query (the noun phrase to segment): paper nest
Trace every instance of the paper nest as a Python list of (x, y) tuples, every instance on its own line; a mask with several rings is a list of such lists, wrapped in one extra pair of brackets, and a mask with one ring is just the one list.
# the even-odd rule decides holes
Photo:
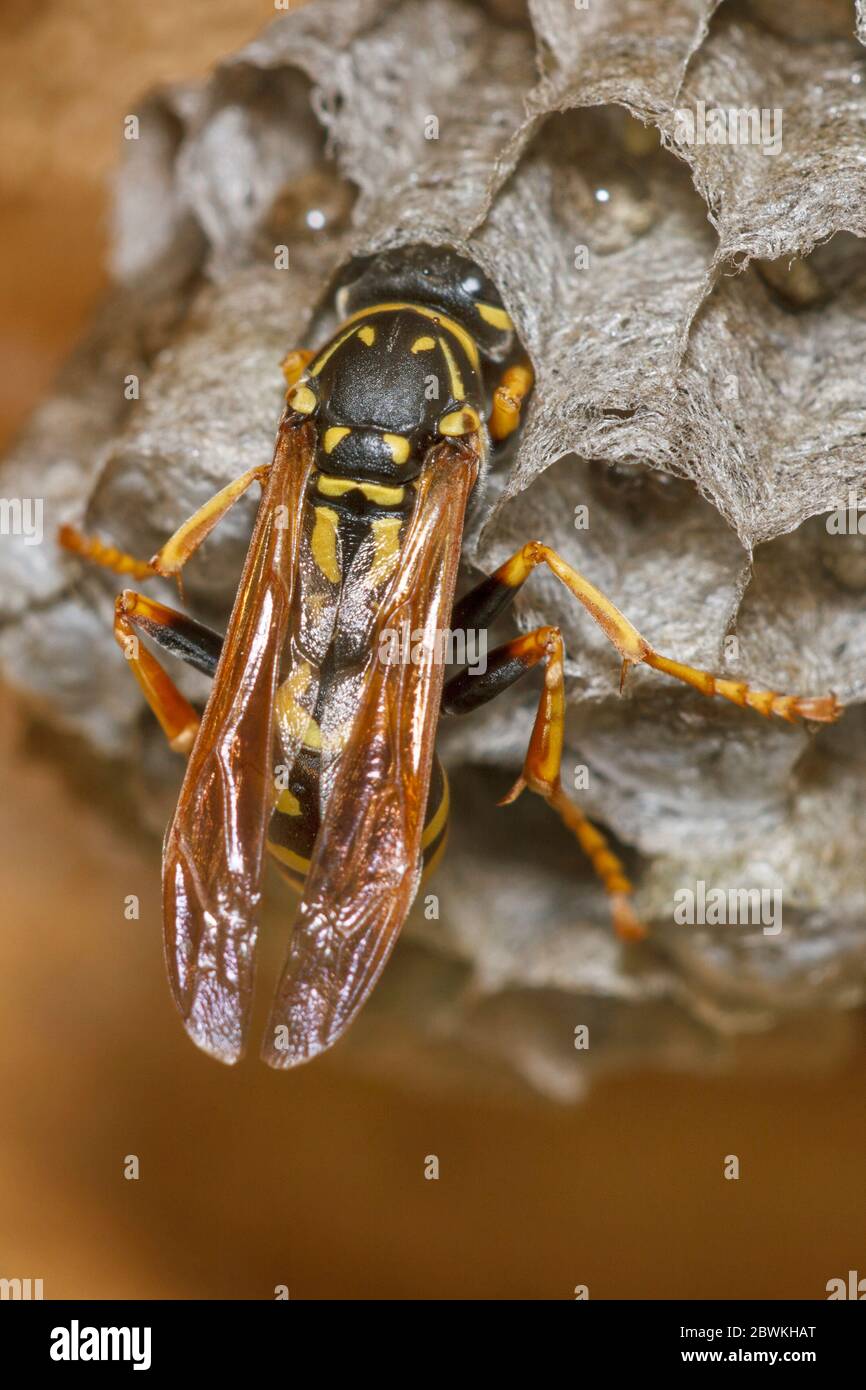
[[(136, 805), (158, 825), (180, 781), (109, 634), (114, 581), (58, 553), (50, 536), (70, 519), (145, 557), (216, 488), (269, 456), (282, 395), (279, 361), (289, 347), (308, 344), (332, 279), (350, 255), (414, 241), (447, 242), (473, 255), (494, 278), (534, 363), (538, 382), (518, 448), (496, 473), (467, 535), (466, 576), (491, 568), (528, 538), (544, 539), (605, 589), (659, 650), (761, 686), (815, 694), (831, 689), (849, 706), (840, 725), (814, 733), (708, 702), (652, 672), (635, 671), (621, 699), (616, 654), (554, 579), (537, 574), (517, 606), (520, 626), (557, 622), (565, 635), (570, 709), (565, 771), (589, 769), (581, 804), (617, 837), (638, 883), (637, 908), (654, 929), (649, 945), (624, 949), (611, 936), (603, 897), (571, 840), (534, 798), (496, 810), (523, 757), (538, 690), (526, 688), (442, 733), (456, 803), (451, 848), (437, 881), (439, 921), (417, 910), (376, 1004), (358, 1027), (351, 1055), (363, 1062), (402, 1052), (416, 1068), (431, 1042), (469, 1072), (485, 1057), (559, 1099), (579, 1095), (593, 1071), (658, 1063), (693, 1069), (723, 1061), (734, 1034), (759, 1035), (754, 1064), (779, 1064), (770, 1029), (791, 1031), (790, 1065), (839, 1052), (839, 1011), (862, 1001), (866, 824), (866, 537), (828, 532), (827, 514), (866, 494), (866, 25), (862, 5), (681, 0), (628, 0), (581, 9), (570, 0), (515, 0), (322, 0), (277, 21), (201, 85), (160, 91), (139, 104), (140, 138), (126, 143), (117, 182), (113, 295), (4, 468), (3, 495), (45, 498), (45, 543), (0, 545), (0, 659), (7, 677), (53, 721), (125, 770)], [(745, 927), (674, 927), (672, 894), (694, 883), (783, 888), (785, 927), (777, 938)], [(224, 625), (238, 578), (254, 502), (219, 528), (186, 572), (187, 605), (207, 622)], [(781, 111), (781, 146), (687, 143), (682, 112)], [(590, 1049), (574, 1050), (574, 1027), (590, 1024)], [(289, 246), (289, 270), (274, 268), (277, 243)], [(123, 398), (127, 377), (139, 378), (140, 400)], [(180, 683), (200, 699), (207, 686), (184, 674)]]

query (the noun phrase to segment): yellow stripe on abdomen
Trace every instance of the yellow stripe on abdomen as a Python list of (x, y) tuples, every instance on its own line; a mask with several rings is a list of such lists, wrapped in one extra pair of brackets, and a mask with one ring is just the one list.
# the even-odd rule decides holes
[(339, 584), (341, 577), (341, 573), (337, 555), (337, 541), (339, 518), (333, 509), (317, 505), (314, 509), (315, 515), (315, 522), (310, 545), (314, 560), (319, 569), (332, 584)]

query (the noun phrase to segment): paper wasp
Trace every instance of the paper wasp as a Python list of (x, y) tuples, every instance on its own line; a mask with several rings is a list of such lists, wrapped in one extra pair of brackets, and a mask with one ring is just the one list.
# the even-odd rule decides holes
[[(526, 786), (544, 798), (574, 834), (609, 892), (616, 929), (627, 938), (641, 935), (625, 870), (603, 837), (562, 789), (560, 774), (565, 706), (562, 638), (552, 625), (517, 637), (490, 653), (485, 673), (446, 676), (432, 640), (440, 630), (486, 629), (514, 598), (535, 567), (544, 563), (586, 609), (620, 654), (623, 672), (638, 662), (769, 717), (833, 721), (840, 712), (834, 696), (803, 698), (761, 691), (659, 655), (606, 596), (541, 541), (531, 541), (453, 604), (466, 509), (493, 446), (516, 430), (533, 378), (495, 286), (478, 267), (449, 249), (417, 246), (360, 261), (337, 297), (342, 324), (318, 352), (292, 351), (283, 363), (288, 389), (272, 462), (227, 484), (145, 564), (66, 526), (61, 544), (122, 574), (175, 576), (228, 509), (256, 481), (264, 491), (226, 636), (129, 589), (116, 599), (115, 634), (173, 748), (188, 755), (186, 774), (165, 843), (163, 865), (165, 944), (172, 991), (190, 1035), (208, 1053), (229, 1064), (242, 1056), (248, 1027), (264, 855), (268, 852), (303, 895), (263, 1046), (264, 1059), (278, 1069), (306, 1062), (341, 1037), (374, 987), (403, 925), (423, 872), (433, 867), (446, 844), (449, 786), (433, 747), (440, 711), (454, 716), (476, 709), (540, 664), (543, 688), (522, 772), (503, 802), (513, 801)], [(213, 676), (213, 689), (201, 718), (136, 634)], [(430, 637), (418, 661), (386, 662), (377, 658), (382, 634), (406, 624)]]

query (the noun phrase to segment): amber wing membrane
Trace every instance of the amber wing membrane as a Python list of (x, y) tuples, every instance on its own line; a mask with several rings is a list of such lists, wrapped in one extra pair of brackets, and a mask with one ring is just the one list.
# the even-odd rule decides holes
[(243, 1051), (253, 984), (253, 960), (266, 831), (273, 803), (274, 696), (291, 605), (304, 495), (312, 464), (315, 435), (311, 424), (297, 425), (283, 418), (211, 694), (190, 756), (176, 811), (166, 838), (163, 860), (164, 945), (172, 991), (189, 1033), (199, 1046), (226, 1064), (238, 1060)]
[[(360, 703), (318, 835), (288, 955), (265, 1036), (261, 1055), (272, 1067), (287, 1068), (306, 1062), (331, 1046), (342, 1035), (371, 992), (396, 941), (417, 889), (421, 840), (444, 671), (435, 640), (449, 626), (466, 506), (477, 473), (478, 457), (467, 445), (437, 445), (428, 459), (399, 567), (378, 618), (370, 650), (373, 654)], [(383, 632), (420, 631), (428, 638), (414, 649), (420, 660), (388, 663), (377, 658)]]

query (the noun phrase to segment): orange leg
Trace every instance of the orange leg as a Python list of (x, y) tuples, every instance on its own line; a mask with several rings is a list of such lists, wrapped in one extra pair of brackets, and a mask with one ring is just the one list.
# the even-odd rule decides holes
[(532, 387), (534, 379), (534, 375), (530, 362), (526, 361), (506, 368), (494, 393), (488, 427), (492, 439), (498, 442), (509, 436), (519, 426), (522, 404)]
[[(143, 692), (148, 704), (157, 718), (172, 749), (185, 754), (191, 749), (200, 722), (198, 714), (178, 689), (156, 658), (141, 644), (130, 617), (139, 596), (126, 591), (116, 599), (114, 626), (114, 636)], [(183, 615), (175, 615), (179, 620)]]
[(150, 561), (156, 573), (164, 577), (177, 576), (190, 557), (234, 504), (249, 488), (256, 481), (263, 482), (269, 470), (270, 464), (251, 469), (224, 487), (182, 524)]
[(500, 804), (512, 803), (526, 787), (544, 798), (578, 840), (609, 895), (614, 928), (623, 939), (638, 940), (646, 934), (631, 904), (632, 885), (622, 864), (601, 833), (566, 794), (561, 785), (561, 763), (564, 739), (565, 706), (563, 644), (558, 628), (543, 627), (508, 642), (490, 654), (484, 674), (459, 673), (446, 684), (442, 708), (449, 713), (466, 713), (491, 699), (539, 663), (545, 664), (544, 685), (521, 775)]
[(533, 655), (531, 665), (542, 659), (545, 665), (544, 684), (522, 772), (500, 804), (511, 804), (526, 787), (544, 798), (578, 840), (610, 897), (613, 922), (616, 933), (627, 940), (641, 939), (647, 931), (636, 915), (630, 900), (633, 888), (621, 862), (609, 847), (603, 835), (584, 815), (564, 791), (561, 784), (561, 763), (564, 739), (565, 707), (564, 672), (564, 651), (560, 631), (555, 628), (542, 628), (511, 645), (516, 649), (522, 642)]
[(211, 677), (215, 674), (224, 641), (222, 635), (184, 614), (149, 597), (131, 590), (124, 590), (116, 601), (116, 608), (135, 629), (152, 640), (165, 651), (179, 658), (194, 668)]
[(538, 564), (546, 564), (580, 602), (622, 656), (621, 686), (629, 666), (644, 663), (696, 688), (708, 697), (719, 696), (740, 706), (750, 708), (767, 717), (775, 716), (792, 723), (800, 719), (833, 723), (841, 714), (841, 707), (834, 694), (806, 697), (755, 689), (744, 682), (725, 679), (663, 656), (657, 652), (605, 595), (560, 557), (555, 551), (538, 541), (530, 541), (495, 573), (487, 584), (515, 592)]
[(157, 572), (151, 563), (137, 559), (112, 545), (104, 543), (95, 537), (86, 537), (71, 525), (64, 525), (59, 528), (57, 539), (60, 546), (64, 549), (123, 576), (127, 575), (140, 580), (155, 576)]
[[(140, 644), (137, 628), (199, 669), (212, 673), (215, 668), (222, 639), (184, 615), (126, 589), (115, 601), (114, 635), (173, 750), (186, 753), (191, 749), (200, 720), (198, 715), (154, 656)], [(255, 481), (264, 481), (269, 465), (249, 470), (222, 489), (181, 526), (150, 562), (144, 562), (96, 538), (83, 537), (73, 526), (62, 526), (57, 539), (62, 547), (115, 572), (140, 579), (173, 575), (179, 578), (182, 567), (222, 517)]]
[(58, 530), (58, 541), (61, 547), (119, 574), (141, 579), (155, 576), (178, 577), (184, 565), (221, 519), (254, 482), (264, 480), (270, 468), (269, 464), (249, 470), (220, 490), (180, 526), (150, 561), (142, 561), (96, 538), (83, 536), (75, 527), (64, 525)]
[(294, 349), (289, 351), (281, 363), (281, 368), (288, 388), (292, 386), (298, 381), (309, 361), (316, 355), (312, 350), (300, 349)]
[[(141, 560), (93, 537), (85, 536), (71, 525), (61, 526), (58, 532), (58, 542), (61, 547), (121, 575), (142, 579), (158, 575), (164, 577), (178, 577), (185, 563), (228, 511), (255, 481), (263, 482), (270, 468), (269, 464), (249, 470), (223, 488), (184, 522), (149, 561)], [(281, 365), (288, 387), (295, 383), (314, 354), (310, 350), (296, 349), (288, 353)]]

